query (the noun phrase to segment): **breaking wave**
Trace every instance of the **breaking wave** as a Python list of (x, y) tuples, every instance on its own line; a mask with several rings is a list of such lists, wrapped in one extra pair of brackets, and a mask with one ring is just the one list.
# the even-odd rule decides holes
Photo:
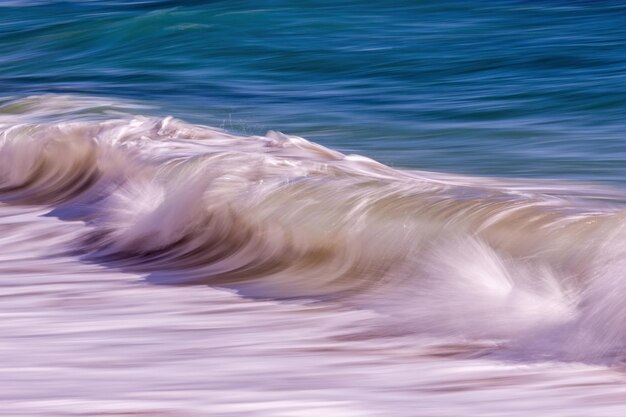
[(626, 278), (626, 234), (624, 230), (624, 194), (620, 191), (562, 182), (487, 179), (393, 169), (362, 156), (345, 155), (299, 137), (270, 132), (264, 136), (237, 136), (214, 128), (188, 124), (177, 119), (134, 115), (114, 104), (45, 96), (5, 102), (0, 107), (0, 205), (47, 205), (52, 216), (85, 222), (84, 236), (68, 249), (85, 261), (146, 274), (149, 282), (161, 284), (203, 284), (232, 287), (249, 296), (279, 299), (300, 298), (334, 300), (374, 309), (393, 319), (395, 328), (427, 334), (468, 339), (488, 339), (538, 355), (579, 360), (622, 360), (626, 355)]

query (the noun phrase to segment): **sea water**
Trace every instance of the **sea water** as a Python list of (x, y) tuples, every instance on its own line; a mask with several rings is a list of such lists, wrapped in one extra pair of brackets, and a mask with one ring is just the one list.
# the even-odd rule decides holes
[(490, 416), (622, 416), (625, 412), (626, 308), (625, 147), (621, 145), (626, 111), (626, 7), (618, 2), (440, 1), (409, 2), (85, 1), (0, 1), (0, 350), (3, 354), (1, 408), (9, 416)]

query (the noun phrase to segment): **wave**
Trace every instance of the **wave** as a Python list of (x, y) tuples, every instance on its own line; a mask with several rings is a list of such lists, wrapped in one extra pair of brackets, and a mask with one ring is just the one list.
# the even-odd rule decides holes
[(393, 169), (363, 156), (345, 155), (299, 137), (270, 132), (264, 136), (240, 136), (205, 126), (191, 125), (176, 119), (127, 114), (117, 104), (70, 100), (55, 95), (9, 101), (0, 106), (0, 204), (50, 206), (50, 215), (85, 222), (85, 234), (71, 249), (84, 261), (145, 273), (149, 282), (164, 284), (203, 284), (234, 287), (245, 295), (278, 299), (301, 298), (335, 300), (374, 309), (394, 319), (394, 327), (427, 334), (494, 340), (535, 354), (577, 359), (622, 360), (626, 353), (625, 267), (624, 196), (621, 191), (561, 182), (490, 179)]

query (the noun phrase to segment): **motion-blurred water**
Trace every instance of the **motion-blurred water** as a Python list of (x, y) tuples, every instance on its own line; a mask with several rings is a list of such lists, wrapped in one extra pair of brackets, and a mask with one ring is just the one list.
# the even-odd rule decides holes
[(566, 178), (621, 183), (626, 175), (622, 142), (626, 110), (626, 5), (617, 1), (405, 1), (383, 2), (353, 1), (266, 1), (25, 1), (0, 1), (0, 89), (5, 97), (47, 93), (99, 95), (136, 99), (154, 105), (154, 114), (178, 116), (188, 121), (224, 127), (235, 132), (261, 134), (270, 129), (295, 134), (342, 151), (364, 154), (394, 166), (483, 175)]
[(460, 416), (623, 416), (626, 412), (626, 304), (625, 149), (621, 144), (626, 106), (626, 7), (617, 2), (431, 1), (364, 2), (214, 1), (0, 1), (0, 351), (2, 355), (0, 409), (9, 416)]

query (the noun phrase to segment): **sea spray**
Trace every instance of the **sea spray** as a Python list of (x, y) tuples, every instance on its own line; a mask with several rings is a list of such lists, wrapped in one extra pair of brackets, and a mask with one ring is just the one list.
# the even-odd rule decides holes
[[(3, 203), (47, 206), (52, 216), (86, 223), (84, 234), (70, 249), (80, 253), (83, 261), (134, 272), (148, 273), (148, 281), (160, 284), (205, 284), (235, 288), (247, 297), (279, 299), (300, 298), (327, 300), (377, 310), (408, 331), (450, 337), (497, 340), (516, 347), (547, 331), (559, 338), (558, 349), (547, 343), (545, 353), (578, 359), (596, 358), (611, 360), (621, 359), (626, 347), (616, 287), (620, 285), (624, 242), (623, 207), (618, 195), (599, 188), (580, 193), (575, 184), (547, 182), (530, 183), (395, 170), (364, 157), (344, 155), (301, 138), (272, 132), (265, 136), (239, 136), (205, 126), (191, 125), (175, 119), (128, 115), (106, 120), (3, 124), (0, 136), (0, 190)], [(603, 337), (588, 336), (595, 328)]]

